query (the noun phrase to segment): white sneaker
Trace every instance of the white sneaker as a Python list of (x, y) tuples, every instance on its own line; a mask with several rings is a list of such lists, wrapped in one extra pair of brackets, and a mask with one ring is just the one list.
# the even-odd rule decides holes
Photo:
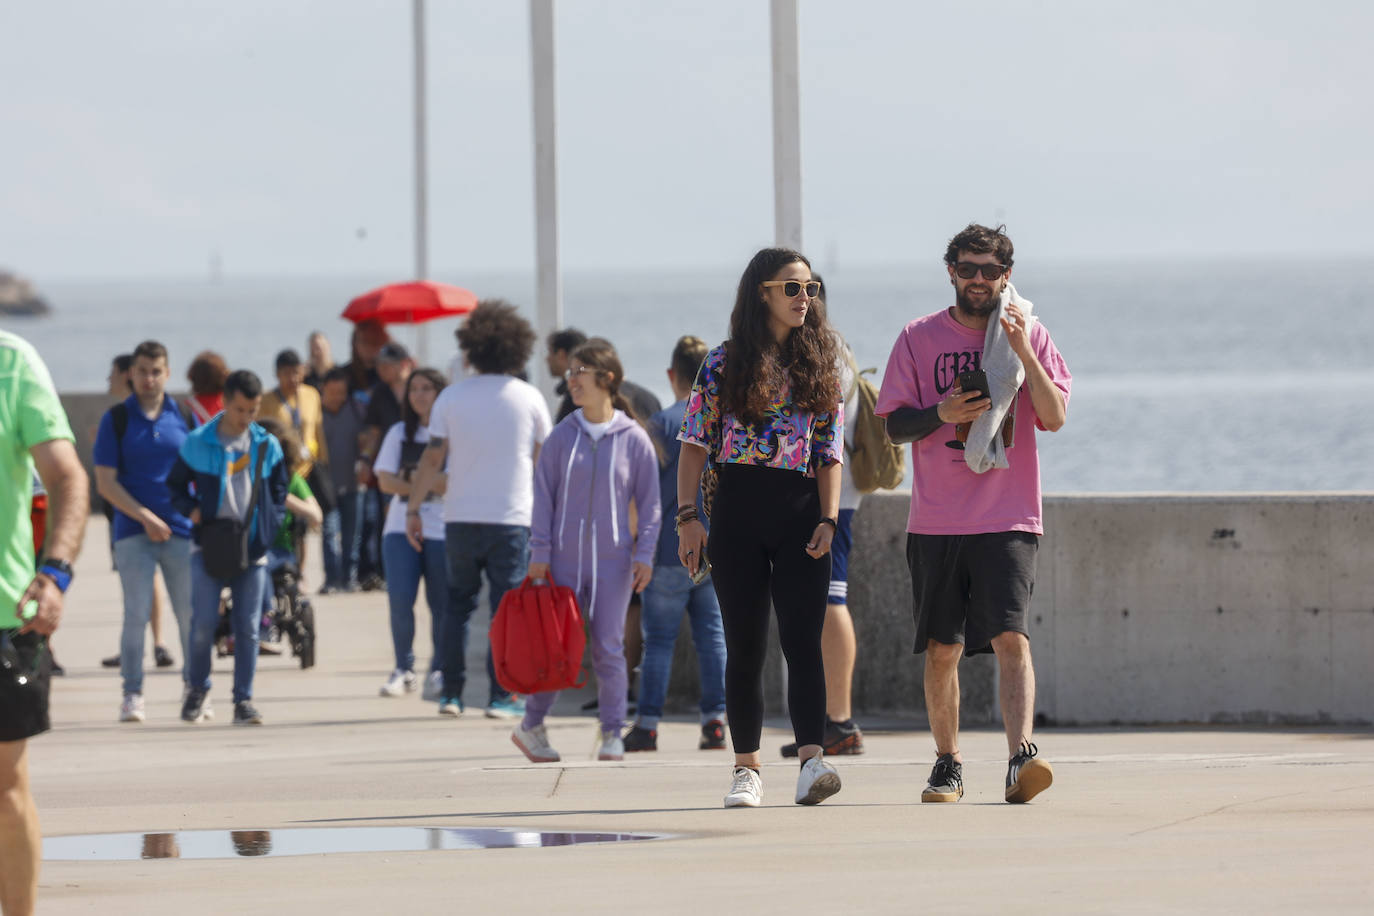
[(140, 694), (126, 694), (121, 704), (119, 718), (119, 722), (144, 722), (146, 718), (144, 697)]
[(734, 769), (731, 789), (724, 799), (724, 807), (757, 807), (761, 804), (762, 786), (760, 774), (755, 770), (748, 767), (738, 766)]
[(797, 784), (795, 803), (805, 805), (815, 805), (840, 791), (841, 785), (840, 777), (834, 767), (825, 761), (823, 755), (818, 755), (809, 759), (802, 765)]
[(437, 702), (440, 698), (442, 694), (444, 680), (442, 671), (438, 670), (434, 670), (429, 673), (425, 679), (422, 691), (422, 700), (426, 702)]
[(381, 687), (379, 692), (381, 696), (396, 697), (415, 690), (417, 685), (417, 679), (414, 672), (400, 669), (395, 669), (391, 674), (385, 684)]
[(618, 734), (610, 733), (602, 733), (602, 740), (597, 759), (601, 761), (620, 761), (624, 759), (625, 752), (623, 739)]
[(511, 740), (525, 755), (532, 762), (538, 763), (545, 762), (556, 762), (561, 759), (558, 753), (550, 744), (547, 737), (545, 726), (541, 724), (529, 730), (525, 730), (522, 726), (517, 726), (511, 734)]

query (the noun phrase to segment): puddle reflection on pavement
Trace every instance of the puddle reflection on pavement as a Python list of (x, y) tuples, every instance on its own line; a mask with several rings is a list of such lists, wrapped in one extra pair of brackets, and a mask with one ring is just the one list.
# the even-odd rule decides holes
[(43, 859), (50, 861), (75, 860), (133, 860), (167, 858), (203, 859), (311, 855), (342, 853), (528, 848), (610, 843), (670, 838), (669, 834), (534, 831), (500, 828), (351, 827), (347, 828), (297, 828), (270, 830), (208, 830), (155, 833), (113, 833), (51, 837), (43, 839)]

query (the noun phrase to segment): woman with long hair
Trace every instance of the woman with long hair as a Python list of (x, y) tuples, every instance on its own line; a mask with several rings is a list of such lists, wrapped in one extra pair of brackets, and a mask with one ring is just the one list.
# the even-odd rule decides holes
[[(428, 429), (432, 406), (447, 382), (437, 369), (425, 368), (414, 370), (407, 380), (402, 407), (402, 419), (386, 432), (373, 466), (382, 492), (393, 495), (383, 531), (383, 550), (395, 667), (380, 691), (381, 696), (399, 696), (418, 687), (413, 648), (416, 627), (414, 607), (422, 579), (430, 613), (431, 653), (424, 697), (438, 700), (441, 692), (441, 625), (449, 595), (442, 500), (446, 488), (442, 476), (417, 509), (422, 523), (422, 549), (418, 551), (408, 543), (405, 532), (412, 477), (429, 438)], [(456, 704), (440, 704), (440, 714), (457, 715), (460, 710)]]
[[(797, 804), (816, 804), (840, 790), (840, 776), (822, 757), (826, 699), (821, 640), (830, 570), (829, 548), (836, 529), (843, 444), (843, 409), (834, 336), (813, 300), (820, 289), (806, 258), (795, 250), (772, 248), (758, 251), (742, 275), (730, 321), (730, 338), (706, 356), (691, 392), (681, 434), (678, 491), (679, 558), (694, 576), (709, 566), (719, 601), (726, 640), (726, 704), (736, 763), (725, 807), (756, 806), (761, 803), (760, 748), (763, 714), (762, 677), (768, 636), (770, 597), (778, 622), (779, 640), (788, 665), (788, 704), (801, 764), (795, 798)], [(719, 469), (709, 536), (697, 516), (696, 497), (707, 458)]]
[[(573, 589), (587, 622), (592, 665), (597, 678), (601, 735), (598, 760), (621, 760), (625, 752), (621, 732), (625, 719), (628, 679), (624, 647), (625, 620), (631, 592), (641, 593), (650, 581), (661, 516), (657, 453), (647, 431), (636, 420), (628, 400), (619, 391), (625, 372), (611, 343), (594, 337), (573, 350), (566, 374), (569, 392), (577, 408), (550, 433), (540, 452), (535, 470), (529, 579), (548, 579)], [(523, 720), (512, 734), (512, 740), (532, 762), (551, 762), (561, 759), (549, 743), (543, 723), (558, 694), (554, 691), (528, 696)], [(638, 510), (634, 529), (631, 525), (630, 501)]]

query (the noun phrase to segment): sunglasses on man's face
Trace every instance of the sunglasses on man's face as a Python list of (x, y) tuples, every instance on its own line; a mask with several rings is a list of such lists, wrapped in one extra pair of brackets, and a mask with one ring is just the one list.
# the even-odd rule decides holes
[(761, 285), (765, 287), (772, 287), (781, 286), (786, 297), (791, 298), (796, 298), (804, 287), (808, 298), (818, 298), (820, 291), (820, 281), (814, 281), (784, 280), (764, 281)]
[(981, 264), (970, 262), (959, 262), (953, 266), (956, 276), (963, 279), (971, 279), (980, 272), (984, 280), (991, 281), (997, 279), (1005, 273), (1007, 269), (1004, 265), (996, 264)]

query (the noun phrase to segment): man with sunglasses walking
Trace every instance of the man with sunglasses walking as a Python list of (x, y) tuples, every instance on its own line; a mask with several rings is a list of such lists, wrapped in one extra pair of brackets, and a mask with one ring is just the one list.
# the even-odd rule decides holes
[[(1003, 229), (971, 224), (949, 241), (944, 259), (955, 294), (955, 305), (911, 322), (900, 332), (890, 356), (876, 409), (894, 443), (912, 442), (913, 481), (907, 544), (916, 631), (915, 654), (925, 654), (924, 693), (937, 758), (922, 802), (954, 802), (963, 795), (962, 761), (958, 743), (959, 657), (994, 651), (999, 667), (999, 696), (1010, 757), (1003, 795), (1008, 802), (1023, 804), (1050, 786), (1054, 774), (1031, 740), (1034, 705), (1034, 677), (1026, 619), (1034, 582), (1038, 538), (1043, 532), (1036, 429), (1051, 432), (1064, 426), (1072, 376), (1046, 330), (1010, 285), (1014, 247)], [(964, 451), (975, 439), (985, 442), (995, 462)], [(969, 431), (988, 412), (979, 437)]]

